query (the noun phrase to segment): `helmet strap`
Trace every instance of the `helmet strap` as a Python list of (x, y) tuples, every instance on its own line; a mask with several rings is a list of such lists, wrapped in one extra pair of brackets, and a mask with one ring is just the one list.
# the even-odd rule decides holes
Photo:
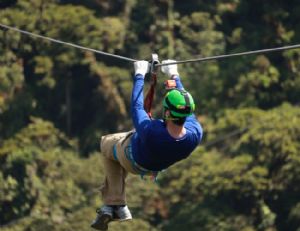
[(191, 105), (190, 100), (188, 93), (184, 90), (180, 90), (181, 93), (184, 97), (187, 108), (188, 107), (192, 106)]

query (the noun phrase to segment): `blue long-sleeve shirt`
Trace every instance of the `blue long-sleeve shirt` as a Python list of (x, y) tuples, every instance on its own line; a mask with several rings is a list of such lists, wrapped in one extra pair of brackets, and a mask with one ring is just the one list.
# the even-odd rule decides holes
[[(143, 93), (144, 79), (141, 74), (137, 74), (134, 78), (134, 83), (132, 93), (131, 106), (131, 110), (133, 122), (136, 131), (133, 135), (131, 143), (132, 143), (132, 152), (134, 160), (140, 165), (148, 170), (157, 171), (165, 169), (176, 162), (188, 157), (191, 153), (201, 141), (203, 132), (200, 124), (194, 115), (188, 116), (184, 124), (187, 133), (182, 137), (178, 139), (173, 138), (169, 133), (163, 120), (151, 120), (144, 109), (144, 98)], [(178, 76), (176, 79), (177, 88), (184, 89), (179, 77)]]

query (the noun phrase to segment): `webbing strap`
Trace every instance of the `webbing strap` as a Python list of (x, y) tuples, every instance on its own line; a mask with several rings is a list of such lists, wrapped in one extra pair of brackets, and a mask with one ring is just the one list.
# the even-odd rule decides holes
[(150, 88), (145, 98), (144, 103), (144, 108), (150, 118), (152, 118), (151, 110), (154, 98), (155, 89), (157, 82), (157, 69), (156, 65), (160, 63), (158, 57), (158, 55), (154, 53), (154, 54), (151, 55), (152, 58), (150, 62), (150, 66), (151, 82)]
[(116, 144), (114, 144), (113, 147), (113, 155), (115, 160), (118, 161), (117, 152)]
[(154, 98), (155, 89), (157, 82), (157, 74), (155, 73), (151, 73), (151, 83), (149, 91), (148, 91), (144, 101), (144, 108), (150, 118), (152, 118), (151, 110)]
[(125, 157), (129, 160), (131, 164), (133, 169), (140, 175), (141, 179), (144, 179), (145, 174), (146, 175), (150, 175), (152, 180), (155, 182), (157, 181), (157, 179), (158, 173), (161, 171), (154, 171), (148, 170), (144, 168), (135, 162), (134, 158), (133, 158), (131, 145), (129, 145), (125, 147), (124, 150)]

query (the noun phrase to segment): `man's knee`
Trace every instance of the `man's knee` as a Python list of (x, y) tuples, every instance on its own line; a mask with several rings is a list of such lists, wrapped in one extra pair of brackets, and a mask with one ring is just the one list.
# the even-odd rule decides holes
[(108, 158), (115, 160), (115, 158), (113, 156), (113, 146), (117, 143), (120, 138), (120, 135), (118, 134), (110, 134), (101, 137), (100, 146), (101, 153)]
[(113, 145), (110, 143), (113, 143), (108, 140), (110, 140), (109, 137), (111, 135), (104, 135), (106, 136), (102, 136), (100, 140), (100, 152), (103, 154), (107, 155), (111, 148), (109, 147)]

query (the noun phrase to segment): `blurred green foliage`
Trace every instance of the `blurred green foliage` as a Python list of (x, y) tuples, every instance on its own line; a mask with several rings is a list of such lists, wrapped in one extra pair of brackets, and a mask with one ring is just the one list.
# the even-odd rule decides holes
[[(224, 60), (180, 65), (179, 70), (185, 87), (192, 93), (197, 104), (197, 113), (204, 128), (204, 140), (191, 157), (160, 173), (157, 184), (149, 180), (143, 181), (137, 176), (129, 176), (127, 182), (128, 203), (135, 218), (132, 222), (110, 224), (110, 230), (150, 230), (257, 231), (300, 231), (300, 114), (299, 103), (300, 81), (300, 49), (281, 52), (241, 57)], [(129, 112), (133, 67), (130, 63), (38, 39), (7, 30), (0, 30), (0, 229), (5, 231), (64, 230), (90, 230), (89, 224), (95, 215), (95, 209), (102, 204), (98, 190), (103, 178), (102, 165), (98, 148), (101, 135), (131, 129), (132, 125)], [(300, 37), (299, 16), (300, 9), (297, 0), (283, 1), (233, 0), (199, 1), (192, 2), (175, 0), (142, 1), (72, 0), (16, 0), (0, 2), (0, 23), (65, 41), (132, 58), (149, 60), (151, 53), (158, 53), (161, 60), (170, 58), (179, 60), (266, 48), (298, 43)], [(158, 118), (161, 113), (162, 84), (165, 78), (160, 72), (158, 88), (153, 111)]]

